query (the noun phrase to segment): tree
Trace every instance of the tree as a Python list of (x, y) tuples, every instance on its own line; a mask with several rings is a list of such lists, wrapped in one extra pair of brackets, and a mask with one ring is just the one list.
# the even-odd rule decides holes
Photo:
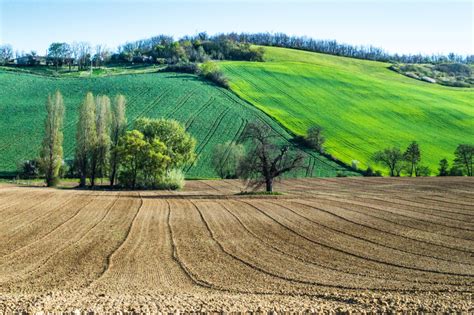
[(62, 64), (69, 53), (70, 49), (69, 45), (66, 43), (59, 43), (55, 42), (57, 43), (53, 43), (49, 46), (48, 53), (48, 57), (50, 57), (55, 65), (57, 70), (60, 63), (62, 66)]
[(395, 147), (391, 147), (393, 148), (388, 148), (374, 153), (373, 160), (377, 163), (382, 164), (388, 167), (390, 171), (390, 176), (395, 176), (396, 174), (400, 175), (401, 168), (403, 157), (403, 155), (399, 148)]
[(29, 160), (23, 161), (19, 164), (18, 169), (18, 171), (20, 178), (27, 179), (31, 179), (39, 177), (41, 171), (40, 170), (39, 161), (34, 159), (33, 160)]
[(151, 142), (152, 139), (157, 139), (165, 144), (167, 151), (167, 155), (170, 157), (171, 161), (169, 165), (169, 169), (179, 169), (194, 162), (196, 158), (195, 150), (196, 140), (188, 133), (186, 131), (183, 125), (175, 120), (158, 119), (140, 118), (134, 122), (135, 129), (141, 132), (147, 140)]
[(416, 168), (416, 174), (417, 178), (419, 176), (424, 177), (429, 176), (431, 175), (431, 171), (429, 167), (427, 166), (422, 165)]
[(92, 151), (96, 145), (97, 140), (97, 136), (95, 122), (95, 104), (93, 95), (90, 91), (86, 96), (83, 102), (79, 108), (79, 116), (76, 133), (76, 144), (75, 161), (80, 177), (80, 187), (84, 187), (86, 184), (87, 175), (89, 174), (90, 160)]
[(109, 171), (110, 169), (110, 184), (112, 187), (115, 183), (117, 171), (118, 163), (118, 155), (116, 149), (118, 145), (119, 140), (125, 133), (127, 125), (127, 121), (125, 113), (126, 109), (126, 98), (122, 95), (117, 95), (114, 100), (112, 111), (111, 139), (111, 149)]
[(60, 92), (58, 90), (53, 96), (48, 95), (46, 106), (47, 116), (45, 120), (45, 132), (40, 153), (40, 167), (45, 176), (45, 180), (48, 187), (55, 186), (57, 183), (59, 170), (62, 164), (63, 150), (62, 146), (63, 140), (63, 134), (62, 132), (64, 116), (64, 105), (63, 98)]
[(459, 144), (454, 153), (455, 155), (454, 165), (458, 167), (464, 169), (465, 173), (469, 176), (473, 176), (473, 165), (474, 147), (473, 145), (465, 144)]
[(323, 146), (325, 142), (325, 138), (322, 133), (324, 129), (320, 126), (317, 125), (310, 127), (307, 132), (306, 141), (310, 148), (311, 148), (321, 153), (325, 152), (324, 151), (324, 147)]
[(110, 138), (111, 123), (110, 100), (108, 96), (97, 96), (95, 104), (95, 118), (96, 140), (92, 149), (91, 154), (90, 177), (90, 181), (91, 187), (95, 186), (95, 181), (97, 177), (106, 175), (106, 169), (108, 162), (111, 139)]
[(439, 175), (437, 176), (448, 176), (449, 174), (449, 164), (447, 160), (448, 159), (441, 159), (439, 163), (439, 169), (438, 167)]
[(249, 123), (241, 136), (241, 142), (250, 142), (251, 148), (245, 157), (241, 160), (238, 170), (239, 177), (248, 181), (248, 185), (256, 189), (265, 184), (266, 192), (273, 192), (273, 187), (274, 179), (287, 172), (301, 167), (304, 159), (303, 155), (299, 151), (295, 154), (291, 151), (289, 145), (285, 144), (280, 145), (276, 144), (277, 137), (271, 128), (261, 123)]
[(0, 64), (5, 65), (13, 58), (13, 50), (11, 46), (9, 45), (0, 45)]
[(237, 169), (239, 164), (244, 156), (245, 152), (243, 145), (228, 141), (223, 144), (218, 144), (214, 149), (212, 157), (212, 164), (215, 170), (222, 179), (237, 178)]
[(166, 154), (166, 145), (157, 139), (153, 139), (151, 142), (147, 141), (143, 134), (137, 130), (127, 131), (120, 139), (117, 149), (121, 167), (120, 180), (126, 187), (136, 188), (140, 179), (143, 179), (144, 183), (154, 182), (164, 174), (171, 159)]
[(413, 141), (407, 148), (403, 155), (404, 160), (408, 163), (408, 172), (410, 176), (416, 175), (417, 171), (417, 166), (421, 159), (421, 154), (419, 146), (416, 141)]

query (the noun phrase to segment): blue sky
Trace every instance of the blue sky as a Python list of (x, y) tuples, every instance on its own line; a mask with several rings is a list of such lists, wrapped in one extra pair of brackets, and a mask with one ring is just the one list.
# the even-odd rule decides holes
[(124, 42), (148, 37), (158, 34), (168, 34), (176, 37), (206, 31), (210, 34), (233, 31), (240, 32), (282, 32), (293, 35), (305, 35), (320, 39), (335, 39), (341, 42), (359, 45), (373, 45), (394, 53), (447, 53), (451, 51), (462, 54), (474, 54), (474, 33), (473, 19), (474, 1), (405, 0), (377, 1), (340, 0), (326, 1), (317, 0), (283, 1), (262, 0), (220, 1), (215, 0), (161, 1), (143, 0), (139, 1), (113, 0), (92, 1), (78, 0), (0, 0), (0, 43), (12, 45), (15, 50), (24, 51), (36, 50), (41, 55), (52, 41), (87, 41), (94, 45), (100, 43), (105, 44), (112, 49)]

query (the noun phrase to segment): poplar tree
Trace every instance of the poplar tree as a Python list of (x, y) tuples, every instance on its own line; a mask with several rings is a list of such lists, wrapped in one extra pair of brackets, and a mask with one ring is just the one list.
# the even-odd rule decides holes
[(106, 96), (98, 96), (96, 99), (95, 121), (96, 135), (96, 140), (93, 144), (93, 148), (91, 152), (90, 181), (92, 187), (94, 186), (97, 176), (104, 176), (106, 172), (107, 164), (109, 156), (111, 139), (110, 138), (111, 112), (110, 114), (110, 99)]
[(96, 145), (97, 140), (97, 136), (95, 122), (95, 106), (93, 93), (89, 92), (79, 108), (79, 117), (77, 125), (76, 138), (76, 146), (75, 161), (80, 177), (80, 187), (84, 187), (86, 184), (87, 175), (89, 174), (91, 157), (92, 152)]
[(117, 174), (117, 170), (119, 163), (117, 148), (119, 143), (119, 140), (125, 133), (127, 125), (126, 112), (126, 98), (122, 95), (117, 95), (114, 100), (112, 111), (111, 138), (111, 148), (109, 164), (109, 174), (110, 184), (112, 187), (115, 183)]
[(63, 132), (62, 132), (64, 116), (64, 105), (63, 98), (60, 92), (58, 90), (53, 96), (49, 95), (46, 104), (47, 116), (45, 120), (45, 133), (40, 153), (40, 166), (45, 175), (45, 180), (48, 187), (55, 186), (58, 180), (59, 170), (62, 164), (63, 152), (62, 144), (63, 142)]

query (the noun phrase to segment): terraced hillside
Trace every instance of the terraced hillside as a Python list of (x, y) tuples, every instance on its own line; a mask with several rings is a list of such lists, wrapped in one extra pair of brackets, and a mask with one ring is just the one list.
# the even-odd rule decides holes
[(327, 143), (327, 151), (346, 163), (350, 164), (354, 160), (361, 162), (360, 166), (365, 167), (369, 164), (373, 153), (388, 146), (397, 145), (404, 149), (413, 140), (419, 141), (423, 154), (423, 163), (436, 170), (439, 160), (443, 158), (452, 159), (455, 148), (459, 143), (473, 142), (474, 136), (474, 89), (444, 87), (411, 79), (388, 69), (388, 64), (287, 49), (266, 47), (265, 52), (266, 63), (222, 62), (222, 68), (231, 81), (231, 89), (241, 97), (273, 117), (284, 126), (296, 134), (304, 134), (309, 126), (317, 123), (326, 129)]
[[(15, 171), (18, 162), (36, 157), (43, 134), (44, 106), (47, 94), (58, 89), (63, 93), (66, 107), (64, 152), (66, 158), (73, 158), (77, 108), (87, 91), (113, 96), (118, 93), (126, 95), (128, 101), (127, 110), (129, 122), (140, 116), (174, 118), (184, 123), (188, 129), (198, 140), (197, 150), (199, 157), (198, 163), (187, 171), (187, 177), (216, 177), (209, 162), (213, 147), (217, 144), (237, 138), (249, 121), (261, 120), (271, 125), (281, 136), (280, 141), (287, 141), (290, 137), (286, 131), (260, 111), (236, 97), (233, 93), (202, 81), (195, 76), (166, 73), (139, 74), (89, 78), (57, 78), (21, 73), (0, 71), (1, 88), (0, 93), (0, 173), (10, 173)], [(335, 176), (338, 171), (343, 171), (340, 166), (314, 153), (308, 152), (307, 167), (299, 173), (304, 176)]]
[(73, 312), (96, 313), (217, 312), (293, 311), (319, 313), (356, 311), (378, 313), (472, 313), (474, 286), (474, 183), (466, 178), (389, 178), (341, 178), (287, 180), (277, 188), (286, 193), (281, 196), (235, 196), (240, 188), (240, 181), (191, 181), (182, 192), (125, 192), (41, 189), (0, 184), (0, 313)]

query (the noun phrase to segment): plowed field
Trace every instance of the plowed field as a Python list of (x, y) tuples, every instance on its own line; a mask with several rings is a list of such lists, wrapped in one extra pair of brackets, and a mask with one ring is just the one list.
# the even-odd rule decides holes
[(56, 190), (43, 188), (0, 185), (0, 313), (19, 311), (88, 311), (101, 313), (108, 311), (148, 312), (193, 311), (389, 311), (456, 311), (473, 312), (474, 272), (474, 180), (466, 178), (375, 178), (292, 179), (276, 185), (277, 190), (285, 192), (282, 196), (238, 196), (241, 186), (239, 181), (190, 181), (182, 192)]

